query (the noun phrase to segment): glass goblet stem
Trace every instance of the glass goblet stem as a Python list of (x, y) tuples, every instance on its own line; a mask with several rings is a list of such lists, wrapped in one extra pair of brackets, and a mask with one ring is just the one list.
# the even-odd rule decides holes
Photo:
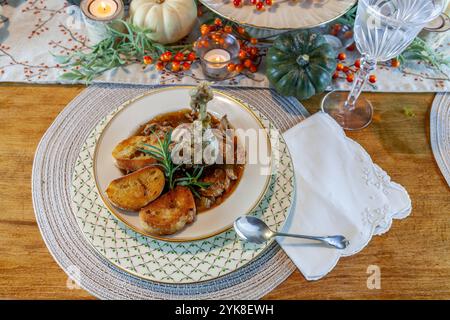
[(355, 107), (355, 104), (362, 91), (364, 85), (369, 75), (376, 67), (376, 59), (371, 59), (364, 55), (361, 59), (361, 69), (357, 72), (356, 77), (351, 90), (345, 103), (345, 107), (352, 111)]

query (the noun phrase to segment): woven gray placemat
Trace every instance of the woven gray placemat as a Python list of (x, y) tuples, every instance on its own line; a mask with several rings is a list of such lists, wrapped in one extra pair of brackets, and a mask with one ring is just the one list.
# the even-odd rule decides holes
[(430, 120), (430, 137), (433, 153), (437, 163), (450, 188), (450, 92), (445, 93), (437, 93), (431, 109)]
[[(154, 87), (122, 85), (95, 85), (86, 89), (63, 110), (44, 135), (37, 149), (33, 165), (32, 185), (33, 203), (38, 224), (43, 238), (52, 255), (63, 270), (74, 278), (82, 288), (99, 298), (106, 299), (258, 299), (269, 292), (282, 282), (294, 271), (295, 267), (279, 246), (275, 243), (256, 259), (233, 273), (217, 279), (195, 284), (174, 285), (157, 283), (141, 279), (118, 269), (97, 253), (84, 237), (78, 226), (71, 208), (70, 189), (73, 168), (81, 147), (89, 134), (101, 119), (122, 104)], [(256, 107), (282, 131), (288, 129), (308, 116), (308, 112), (295, 99), (282, 97), (268, 89), (242, 89), (218, 88)]]

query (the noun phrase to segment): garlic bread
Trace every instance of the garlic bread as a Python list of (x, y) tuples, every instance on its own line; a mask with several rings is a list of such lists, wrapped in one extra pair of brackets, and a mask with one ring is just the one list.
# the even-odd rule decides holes
[(114, 148), (112, 154), (116, 162), (117, 167), (124, 170), (128, 172), (132, 172), (156, 163), (156, 159), (145, 153), (139, 150), (145, 149), (145, 144), (153, 145), (158, 147), (158, 141), (155, 135), (148, 136), (133, 136), (122, 141)]
[(139, 215), (141, 224), (145, 231), (157, 235), (168, 235), (176, 233), (185, 227), (185, 225), (192, 223), (194, 221), (196, 213), (196, 207), (193, 195), (189, 188), (181, 186), (177, 186), (154, 201), (145, 207), (141, 209)]
[(110, 183), (106, 190), (108, 197), (113, 204), (118, 207), (126, 210), (137, 211), (160, 196), (165, 184), (165, 179), (163, 171), (156, 167), (147, 167), (134, 172), (114, 180)]

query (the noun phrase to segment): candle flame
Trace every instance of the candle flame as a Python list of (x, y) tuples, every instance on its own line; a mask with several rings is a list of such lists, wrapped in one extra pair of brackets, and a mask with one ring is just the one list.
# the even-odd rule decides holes
[(218, 57), (214, 57), (211, 62), (222, 62), (223, 60), (221, 57), (217, 56)]
[(102, 1), (100, 4), (101, 7), (104, 12), (108, 11), (107, 10), (107, 4), (106, 3)]

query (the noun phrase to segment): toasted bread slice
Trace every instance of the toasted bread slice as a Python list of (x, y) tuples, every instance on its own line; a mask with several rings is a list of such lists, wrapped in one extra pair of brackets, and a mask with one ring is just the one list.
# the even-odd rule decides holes
[(112, 154), (116, 162), (117, 167), (124, 170), (128, 172), (132, 172), (156, 163), (157, 161), (149, 155), (139, 150), (145, 148), (144, 144), (158, 146), (158, 142), (156, 136), (151, 135), (149, 136), (133, 136), (122, 141), (114, 148)]
[(177, 186), (176, 188), (166, 193), (159, 198), (140, 210), (139, 216), (141, 224), (145, 231), (157, 235), (169, 235), (177, 232), (184, 228), (186, 224), (190, 224), (194, 221), (196, 213), (196, 207), (193, 195), (189, 188), (181, 186)]
[(147, 167), (127, 175), (114, 180), (111, 182), (106, 190), (108, 197), (113, 204), (118, 207), (126, 210), (137, 211), (152, 201), (159, 197), (164, 188), (165, 178), (162, 170), (156, 167)]

